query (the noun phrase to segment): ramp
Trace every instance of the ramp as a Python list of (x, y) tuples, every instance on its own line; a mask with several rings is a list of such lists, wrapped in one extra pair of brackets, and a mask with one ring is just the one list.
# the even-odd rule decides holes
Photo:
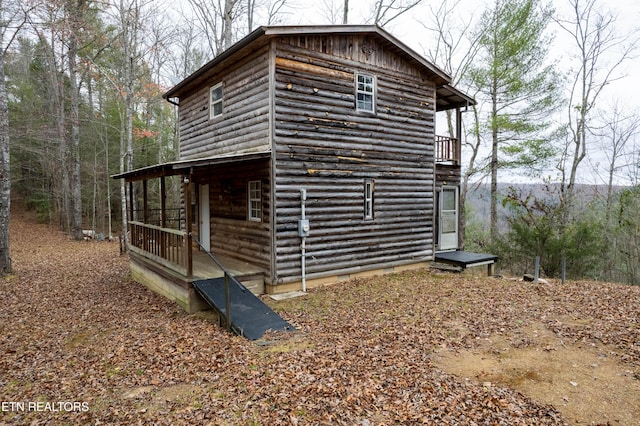
[[(250, 291), (234, 278), (229, 276), (230, 296), (231, 327), (234, 332), (251, 340), (261, 339), (267, 330), (280, 331), (292, 331), (296, 328), (283, 319)], [(225, 284), (225, 277), (194, 281), (192, 284), (203, 298), (224, 317), (226, 317)]]

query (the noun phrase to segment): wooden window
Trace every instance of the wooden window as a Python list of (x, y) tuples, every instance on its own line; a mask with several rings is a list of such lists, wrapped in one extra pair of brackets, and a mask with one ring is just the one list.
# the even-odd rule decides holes
[(220, 83), (210, 88), (210, 120), (218, 116), (222, 115), (223, 107), (223, 87), (222, 83)]
[(356, 108), (358, 111), (371, 112), (371, 113), (375, 112), (375, 80), (373, 76), (364, 74), (356, 74)]
[(366, 179), (364, 183), (364, 220), (372, 220), (374, 217), (374, 213), (373, 209), (374, 203), (374, 181), (370, 179)]
[(253, 221), (262, 222), (262, 200), (261, 181), (248, 181), (248, 220)]

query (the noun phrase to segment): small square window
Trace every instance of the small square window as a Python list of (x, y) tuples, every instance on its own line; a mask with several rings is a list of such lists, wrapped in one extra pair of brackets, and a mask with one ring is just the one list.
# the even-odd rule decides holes
[(261, 181), (249, 181), (248, 186), (248, 220), (253, 221), (262, 222), (262, 200)]
[(222, 82), (210, 88), (210, 117), (211, 119), (218, 116), (222, 115), (223, 99), (223, 87)]
[(364, 220), (372, 220), (374, 217), (374, 213), (373, 209), (374, 203), (374, 180), (367, 179), (364, 183)]
[(375, 112), (374, 98), (375, 90), (375, 81), (373, 76), (362, 74), (356, 74), (356, 107), (358, 111)]

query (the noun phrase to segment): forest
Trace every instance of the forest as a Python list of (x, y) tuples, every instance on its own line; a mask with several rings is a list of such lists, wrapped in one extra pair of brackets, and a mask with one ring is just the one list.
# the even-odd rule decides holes
[[(478, 3), (461, 0), (381, 0), (359, 3), (327, 0), (302, 17), (303, 5), (289, 0), (186, 0), (172, 3), (148, 0), (0, 0), (0, 229), (0, 272), (11, 271), (9, 224), (11, 202), (20, 203), (37, 214), (38, 219), (80, 240), (88, 232), (100, 240), (117, 236), (123, 228), (124, 184), (109, 177), (115, 174), (177, 158), (177, 108), (161, 97), (167, 90), (260, 25), (337, 24), (377, 24), (393, 34), (410, 25), (415, 40), (408, 43), (451, 76), (454, 83), (479, 102), (464, 114), (464, 182), (460, 190), (463, 199), (481, 188), (487, 188), (488, 211), (484, 215), (470, 203), (464, 208), (466, 249), (496, 253), (516, 274), (528, 269), (534, 256), (540, 256), (542, 271), (546, 276), (558, 276), (562, 259), (566, 258), (569, 277), (640, 284), (640, 142), (640, 116), (629, 102), (628, 92), (610, 89), (634, 86), (626, 75), (638, 53), (638, 30), (627, 22), (638, 10), (626, 12), (600, 0), (563, 0), (552, 5), (541, 0), (496, 0)], [(444, 130), (453, 133), (452, 117), (438, 117)], [(583, 183), (599, 188), (593, 196), (582, 197)], [(509, 182), (537, 182), (536, 191)]]

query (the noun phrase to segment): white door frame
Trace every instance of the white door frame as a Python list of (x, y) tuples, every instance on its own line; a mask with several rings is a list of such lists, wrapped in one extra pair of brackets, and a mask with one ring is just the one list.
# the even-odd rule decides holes
[[(458, 240), (459, 196), (459, 190), (457, 186), (443, 186), (441, 191), (439, 193), (439, 209), (438, 214), (439, 222), (438, 226), (439, 238), (439, 250), (454, 250), (458, 248)], [(454, 209), (447, 209), (449, 203), (445, 203), (445, 194), (453, 194), (454, 200)]]
[(210, 227), (210, 212), (209, 189), (209, 184), (202, 184), (198, 185), (199, 191), (199, 198), (198, 196), (199, 204), (199, 239), (202, 245), (209, 251), (211, 250)]

